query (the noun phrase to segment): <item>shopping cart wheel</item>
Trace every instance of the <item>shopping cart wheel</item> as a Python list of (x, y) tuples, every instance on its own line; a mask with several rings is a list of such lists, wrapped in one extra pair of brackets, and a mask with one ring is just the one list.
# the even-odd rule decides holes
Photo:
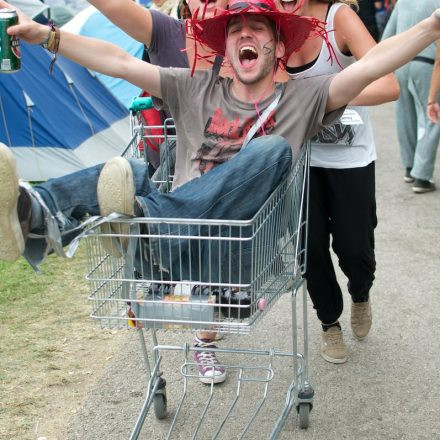
[(158, 386), (155, 393), (153, 397), (153, 406), (155, 415), (157, 419), (164, 419), (167, 415), (167, 407), (166, 384), (166, 380), (162, 377), (160, 377)]
[(165, 392), (165, 387), (162, 394), (162, 392), (159, 394), (155, 394), (153, 398), (153, 403), (154, 413), (157, 419), (164, 419), (167, 415), (167, 400)]
[(298, 419), (299, 427), (302, 429), (307, 429), (309, 425), (309, 418), (311, 407), (312, 406), (308, 403), (300, 403), (297, 409), (298, 411)]

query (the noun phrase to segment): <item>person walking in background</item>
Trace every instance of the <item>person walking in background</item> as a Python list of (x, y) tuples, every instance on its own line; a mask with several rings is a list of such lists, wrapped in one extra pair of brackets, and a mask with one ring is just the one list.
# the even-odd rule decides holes
[(379, 38), (380, 39), (382, 35), (390, 15), (393, 7), (395, 3), (395, 0), (381, 0), (379, 1), (375, 1), (376, 14), (375, 15)]
[(432, 123), (438, 124), (438, 120), (440, 116), (440, 106), (438, 96), (440, 89), (440, 45), (437, 41), (437, 45), (436, 56), (434, 66), (432, 73), (431, 82), (429, 91), (428, 95), (427, 110), (427, 115), (429, 119)]
[[(410, 63), (396, 70), (396, 75), (400, 84), (401, 93), (396, 105), (396, 126), (402, 162), (405, 169), (404, 181), (412, 184), (413, 191), (417, 194), (431, 192), (436, 189), (433, 179), (436, 155), (440, 136), (440, 125), (432, 123), (428, 118), (426, 112), (430, 83), (436, 52), (436, 45), (433, 43), (418, 54)], [(385, 39), (402, 32), (408, 29), (418, 22), (431, 15), (433, 11), (440, 7), (440, 0), (399, 0), (396, 4), (386, 27), (382, 38)]]
[(359, 16), (373, 38), (376, 42), (379, 41), (379, 33), (376, 21), (376, 11), (375, 0), (359, 0), (358, 11), (357, 11)]
[[(371, 327), (372, 317), (369, 293), (373, 283), (376, 264), (374, 249), (374, 229), (377, 225), (375, 194), (375, 168), (376, 152), (372, 128), (366, 105), (373, 105), (397, 99), (399, 91), (397, 80), (392, 74), (383, 77), (365, 89), (348, 107), (342, 118), (335, 124), (327, 128), (312, 139), (309, 199), (309, 226), (306, 280), (309, 293), (322, 325), (321, 342), (321, 356), (331, 363), (344, 363), (347, 359), (347, 349), (339, 320), (343, 310), (343, 298), (330, 254), (330, 237), (341, 268), (348, 279), (348, 290), (352, 298), (351, 311), (351, 324), (353, 333), (360, 341), (366, 337)], [(292, 54), (287, 63), (286, 71), (292, 79), (297, 79), (336, 73), (351, 65), (374, 46), (375, 42), (353, 9), (357, 7), (357, 0), (306, 0), (299, 14), (315, 17), (325, 22), (330, 44), (334, 51), (332, 55), (326, 42), (319, 38), (307, 40), (300, 52)], [(291, 3), (283, 2), (280, 7), (286, 11), (294, 8)]]

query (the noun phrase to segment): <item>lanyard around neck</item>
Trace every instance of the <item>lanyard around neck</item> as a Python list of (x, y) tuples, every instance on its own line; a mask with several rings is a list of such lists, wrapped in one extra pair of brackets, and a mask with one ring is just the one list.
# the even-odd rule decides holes
[(272, 112), (278, 104), (281, 97), (282, 85), (278, 83), (275, 90), (275, 98), (265, 110), (258, 119), (253, 125), (248, 132), (244, 141), (242, 145), (242, 149), (246, 147), (247, 145), (257, 132), (264, 124)]

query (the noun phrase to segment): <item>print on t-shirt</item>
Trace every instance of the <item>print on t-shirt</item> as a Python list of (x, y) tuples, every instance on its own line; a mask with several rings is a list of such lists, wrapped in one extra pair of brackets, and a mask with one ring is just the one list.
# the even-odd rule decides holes
[[(230, 121), (224, 114), (221, 108), (217, 108), (208, 120), (204, 130), (205, 140), (196, 154), (195, 158), (198, 163), (199, 170), (202, 175), (209, 171), (216, 166), (231, 159), (235, 154), (239, 152), (248, 132), (257, 121), (259, 116), (246, 118), (242, 123), (238, 117)], [(263, 135), (268, 135), (274, 130), (276, 119), (274, 110), (266, 120), (263, 126), (265, 128), (260, 128), (254, 136), (254, 138)]]
[(355, 134), (353, 127), (349, 125), (342, 124), (341, 122), (337, 122), (337, 123), (330, 126), (326, 127), (319, 132), (316, 136), (312, 138), (312, 142), (324, 144), (336, 144), (349, 146), (353, 146), (353, 141)]

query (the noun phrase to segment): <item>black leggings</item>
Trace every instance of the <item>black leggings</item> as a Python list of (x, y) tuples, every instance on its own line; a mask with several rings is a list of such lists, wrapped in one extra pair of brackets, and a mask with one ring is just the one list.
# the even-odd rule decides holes
[(374, 229), (377, 224), (375, 194), (375, 167), (373, 162), (365, 167), (346, 169), (331, 169), (311, 167), (310, 180), (308, 250), (306, 276), (309, 293), (318, 316), (322, 323), (329, 324), (339, 319), (343, 309), (343, 301), (341, 289), (337, 281), (330, 253), (330, 235), (332, 239), (332, 248), (338, 258), (339, 265), (348, 279), (348, 291), (354, 299), (367, 295), (373, 283), (376, 264), (374, 250)]

